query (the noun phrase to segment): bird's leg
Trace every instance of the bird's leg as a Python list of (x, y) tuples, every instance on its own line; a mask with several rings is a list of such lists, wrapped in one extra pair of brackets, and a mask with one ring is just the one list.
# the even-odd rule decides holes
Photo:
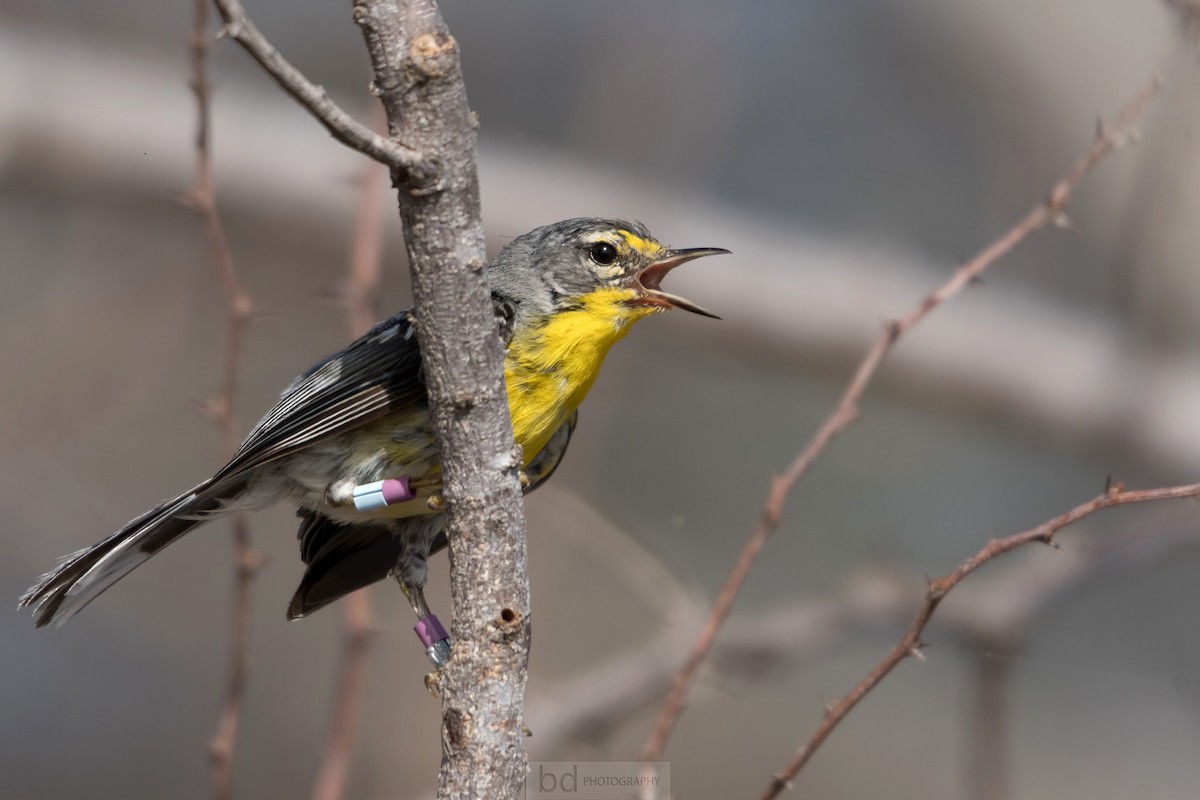
[(381, 480), (364, 484), (358, 484), (352, 479), (346, 478), (335, 481), (328, 486), (325, 493), (325, 500), (331, 507), (346, 507), (353, 506), (360, 511), (367, 511), (401, 503), (411, 500), (416, 496), (413, 482), (406, 477)]
[(359, 511), (370, 511), (411, 501), (421, 496), (425, 497), (427, 505), (432, 511), (441, 511), (444, 507), (444, 502), (440, 489), (440, 475), (419, 478), (399, 477), (361, 484), (350, 478), (345, 478), (330, 483), (325, 492), (325, 502), (332, 507), (343, 508), (352, 506)]
[[(451, 650), (449, 635), (436, 616), (431, 611), (424, 597), (423, 588), (397, 577), (398, 582), (418, 618), (414, 629), (425, 646), (428, 657), (439, 672), (449, 662)], [(430, 678), (439, 673), (435, 672), (426, 677), (427, 687), (431, 683)]]

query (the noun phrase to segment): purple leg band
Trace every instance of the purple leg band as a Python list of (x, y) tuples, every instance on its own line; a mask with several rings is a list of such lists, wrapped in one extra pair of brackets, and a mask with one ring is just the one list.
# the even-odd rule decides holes
[(382, 482), (382, 491), (383, 497), (387, 505), (391, 505), (411, 500), (414, 496), (411, 490), (409, 482), (409, 478), (405, 477), (400, 479), (388, 479)]
[(444, 628), (438, 619), (435, 614), (430, 614), (419, 621), (415, 624), (414, 629), (425, 646), (428, 647), (439, 641), (449, 639), (449, 635)]

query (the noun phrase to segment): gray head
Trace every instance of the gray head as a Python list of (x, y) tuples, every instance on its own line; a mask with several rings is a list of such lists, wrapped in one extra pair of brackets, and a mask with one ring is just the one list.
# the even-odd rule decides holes
[(540, 227), (509, 242), (489, 265), (489, 280), (494, 298), (512, 306), (518, 326), (580, 303), (581, 298), (599, 289), (616, 289), (629, 291), (629, 304), (662, 308), (680, 308), (708, 316), (716, 316), (685, 299), (660, 291), (661, 280), (674, 267), (699, 257), (729, 252), (718, 248), (671, 250), (655, 239), (643, 225), (619, 220), (592, 218), (575, 218)]

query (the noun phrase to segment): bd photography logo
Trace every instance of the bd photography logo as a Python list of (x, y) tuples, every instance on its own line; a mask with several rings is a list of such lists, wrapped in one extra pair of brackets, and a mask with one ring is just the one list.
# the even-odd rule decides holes
[(631, 798), (648, 798), (652, 800), (668, 800), (670, 796), (670, 771), (669, 762), (531, 762), (526, 782), (526, 800), (627, 800)]

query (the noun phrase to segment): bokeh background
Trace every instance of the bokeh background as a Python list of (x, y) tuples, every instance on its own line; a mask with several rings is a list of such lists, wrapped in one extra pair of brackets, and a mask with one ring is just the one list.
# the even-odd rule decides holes
[[(754, 797), (821, 719), (823, 704), (847, 691), (893, 643), (915, 607), (924, 575), (942, 574), (989, 539), (1034, 525), (1098, 493), (1109, 475), (1138, 487), (1200, 480), (1200, 94), (1200, 58), (1167, 5), (1153, 0), (863, 0), (859, 2), (448, 2), (443, 11), (461, 44), (470, 96), (479, 115), (485, 220), (493, 247), (534, 226), (576, 214), (638, 218), (675, 246), (723, 246), (735, 253), (673, 274), (671, 287), (722, 313), (723, 323), (677, 314), (644, 322), (609, 358), (560, 473), (528, 503), (536, 632), (528, 697), (533, 759), (635, 759), (662, 697), (661, 665), (675, 663), (757, 516), (770, 481), (818, 426), (882, 320), (898, 315), (1028, 209), (1091, 140), (1098, 114), (1111, 114), (1156, 71), (1167, 86), (1145, 118), (1139, 145), (1113, 156), (1082, 187), (1070, 211), (1072, 229), (1041, 232), (903, 342), (866, 398), (863, 417), (800, 485), (738, 604), (728, 636), (770, 631), (704, 673), (667, 754), (677, 797)], [(15, 598), (59, 556), (94, 542), (146, 507), (209, 474), (219, 463), (217, 440), (199, 406), (216, 392), (223, 331), (222, 302), (198, 219), (177, 200), (191, 184), (194, 113), (186, 76), (190, 2), (0, 0), (0, 500), (5, 514), (0, 586), (0, 797), (201, 798), (210, 794), (206, 753), (225, 678), (232, 577), (229, 527), (216, 523), (166, 551), (61, 630), (36, 633)], [(843, 724), (796, 783), (797, 796), (837, 798), (1185, 798), (1200, 784), (1200, 563), (1196, 504), (1115, 511), (1064, 534), (1061, 551), (1032, 547), (986, 569), (946, 602), (923, 662), (908, 661)], [(347, 340), (346, 314), (335, 300), (345, 276), (363, 161), (333, 142), (232, 44), (215, 48), (214, 152), (219, 199), (241, 275), (263, 315), (250, 326), (242, 366), (241, 426), (250, 425), (294, 375)], [(288, 508), (254, 516), (253, 537), (270, 560), (256, 587), (252, 679), (235, 774), (239, 798), (304, 797), (312, 792), (342, 643), (337, 609), (288, 625), (283, 610), (301, 570)], [(378, 623), (349, 796), (369, 799), (431, 796), (439, 758), (439, 706), (421, 687), (427, 665), (394, 586), (371, 590)], [(251, 0), (249, 12), (278, 47), (349, 110), (370, 119), (366, 56), (347, 2)], [(401, 230), (389, 211), (383, 308), (408, 305)], [(432, 571), (432, 601), (449, 617), (444, 558)], [(650, 688), (626, 708), (606, 693), (621, 682)]]

